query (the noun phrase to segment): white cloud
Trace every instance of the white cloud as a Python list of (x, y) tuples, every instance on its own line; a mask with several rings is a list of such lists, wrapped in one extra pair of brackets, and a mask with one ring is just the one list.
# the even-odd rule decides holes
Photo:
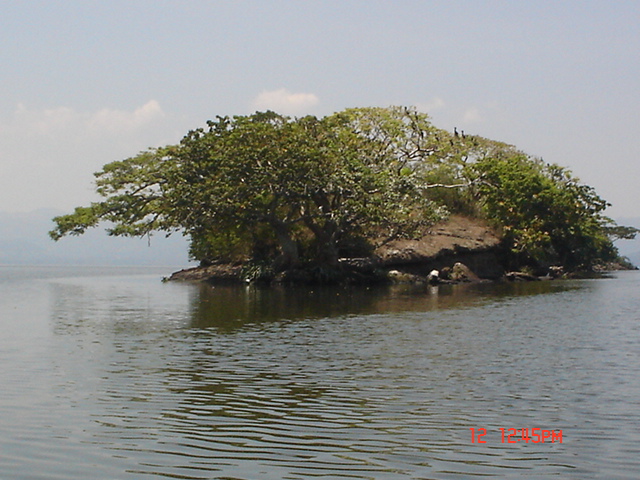
[(26, 211), (41, 207), (64, 208), (85, 203), (93, 198), (92, 185), (93, 173), (109, 162), (126, 158), (150, 147), (165, 145), (178, 139), (173, 119), (165, 114), (156, 99), (131, 110), (122, 110), (107, 108), (95, 111), (81, 111), (65, 106), (35, 110), (20, 103), (9, 115), (0, 116), (0, 211)]
[(253, 108), (260, 110), (273, 110), (281, 114), (292, 115), (307, 113), (309, 109), (319, 104), (319, 99), (315, 94), (309, 93), (294, 93), (290, 92), (286, 89), (282, 88), (277, 90), (269, 91), (264, 91), (257, 96), (253, 102)]
[(66, 107), (59, 107), (51, 109), (45, 109), (40, 111), (30, 110), (23, 104), (18, 104), (16, 109), (12, 118), (2, 123), (1, 131), (12, 135), (19, 134), (27, 134), (37, 137), (52, 137), (68, 128), (68, 126), (76, 124), (76, 120), (79, 116), (73, 109)]
[(67, 135), (73, 132), (75, 136), (88, 134), (102, 136), (106, 136), (114, 134), (134, 133), (165, 117), (164, 113), (156, 100), (151, 100), (132, 111), (128, 111), (105, 108), (95, 112), (80, 112), (65, 106), (40, 110), (30, 110), (23, 104), (18, 105), (12, 118), (0, 124), (0, 132), (12, 132), (26, 134), (37, 137), (45, 137), (52, 138)]
[(434, 97), (426, 102), (422, 102), (417, 104), (416, 106), (418, 110), (426, 113), (430, 114), (434, 111), (440, 110), (446, 106), (445, 102), (442, 98), (438, 97)]
[(166, 117), (159, 104), (156, 100), (152, 100), (131, 112), (105, 108), (91, 115), (88, 124), (90, 129), (106, 130), (112, 132), (127, 132), (136, 130), (164, 117)]
[(480, 111), (477, 107), (471, 107), (464, 112), (463, 117), (463, 121), (466, 123), (478, 123), (483, 121), (484, 119)]

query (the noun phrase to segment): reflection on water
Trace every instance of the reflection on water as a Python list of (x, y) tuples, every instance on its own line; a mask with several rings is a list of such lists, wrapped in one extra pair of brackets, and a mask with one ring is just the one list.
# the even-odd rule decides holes
[[(10, 323), (21, 322), (33, 329), (0, 344), (0, 359), (10, 367), (0, 374), (3, 386), (0, 470), (10, 478), (90, 478), (291, 479), (460, 479), (478, 476), (493, 478), (635, 478), (640, 466), (639, 421), (640, 318), (637, 313), (639, 275), (631, 273), (615, 279), (527, 284), (381, 288), (268, 289), (160, 283), (150, 276), (62, 278), (23, 287), (21, 296), (0, 290), (0, 305), (6, 313), (17, 298), (33, 300)], [(563, 443), (501, 443), (500, 427), (563, 430)], [(486, 444), (471, 443), (470, 428), (487, 428)]]
[(386, 314), (443, 310), (454, 308), (460, 309), (488, 301), (515, 296), (532, 295), (578, 288), (569, 283), (555, 282), (537, 282), (529, 284), (472, 284), (429, 286), (408, 285), (365, 287), (323, 287), (319, 288), (299, 287), (215, 287), (205, 284), (196, 286), (192, 296), (192, 326), (196, 328), (217, 328), (224, 332), (229, 332), (248, 323), (279, 321), (285, 319), (312, 319), (374, 314), (382, 312)]

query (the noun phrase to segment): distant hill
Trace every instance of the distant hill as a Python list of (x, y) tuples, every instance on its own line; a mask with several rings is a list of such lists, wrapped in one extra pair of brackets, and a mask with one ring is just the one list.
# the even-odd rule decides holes
[(14, 213), (0, 212), (0, 264), (27, 265), (161, 265), (180, 267), (188, 265), (187, 257), (188, 245), (186, 239), (179, 234), (166, 238), (162, 235), (151, 236), (150, 242), (146, 239), (110, 237), (100, 228), (94, 229), (79, 237), (66, 237), (57, 242), (50, 239), (47, 232), (53, 227), (52, 218), (65, 212), (49, 209), (40, 209), (26, 213)]
[[(620, 240), (616, 242), (616, 246), (619, 248), (620, 254), (628, 258), (635, 266), (640, 266), (640, 235), (633, 240)], [(640, 229), (640, 217), (636, 217), (632, 218), (622, 218), (616, 219), (616, 222), (621, 225), (636, 227)]]

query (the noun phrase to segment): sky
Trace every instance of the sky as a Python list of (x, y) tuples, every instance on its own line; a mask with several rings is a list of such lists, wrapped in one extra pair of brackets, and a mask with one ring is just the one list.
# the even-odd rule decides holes
[(322, 116), (350, 107), (402, 105), (415, 106), (430, 115), (435, 126), (483, 136), (512, 144), (532, 155), (566, 167), (613, 205), (607, 212), (612, 217), (640, 217), (640, 1), (550, 1), (306, 0), (204, 1), (196, 0), (0, 1), (0, 212), (25, 212), (49, 207), (67, 211), (98, 199), (93, 189), (93, 173), (109, 162), (133, 156), (144, 149), (177, 143), (184, 134), (218, 115), (242, 115), (267, 109), (294, 116), (310, 114)]

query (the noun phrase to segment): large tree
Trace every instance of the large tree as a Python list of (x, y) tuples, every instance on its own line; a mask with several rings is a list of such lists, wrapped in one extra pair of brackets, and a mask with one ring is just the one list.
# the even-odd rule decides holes
[[(306, 261), (332, 266), (337, 265), (340, 247), (349, 240), (373, 236), (389, 238), (409, 233), (439, 218), (444, 211), (427, 198), (416, 174), (421, 159), (427, 154), (431, 126), (426, 115), (400, 107), (389, 109), (353, 109), (320, 119), (310, 116), (293, 120), (270, 111), (247, 116), (219, 117), (205, 128), (189, 132), (178, 145), (151, 150), (126, 160), (107, 164), (96, 176), (97, 191), (105, 200), (75, 209), (75, 213), (54, 218), (57, 227), (50, 234), (55, 240), (67, 234), (80, 234), (104, 220), (111, 222), (110, 235), (146, 236), (155, 231), (181, 231), (191, 237), (191, 253), (196, 259), (239, 253), (246, 256), (269, 255), (269, 246), (277, 247), (274, 268), (285, 269)], [(299, 254), (302, 245), (305, 253), (304, 258)]]

